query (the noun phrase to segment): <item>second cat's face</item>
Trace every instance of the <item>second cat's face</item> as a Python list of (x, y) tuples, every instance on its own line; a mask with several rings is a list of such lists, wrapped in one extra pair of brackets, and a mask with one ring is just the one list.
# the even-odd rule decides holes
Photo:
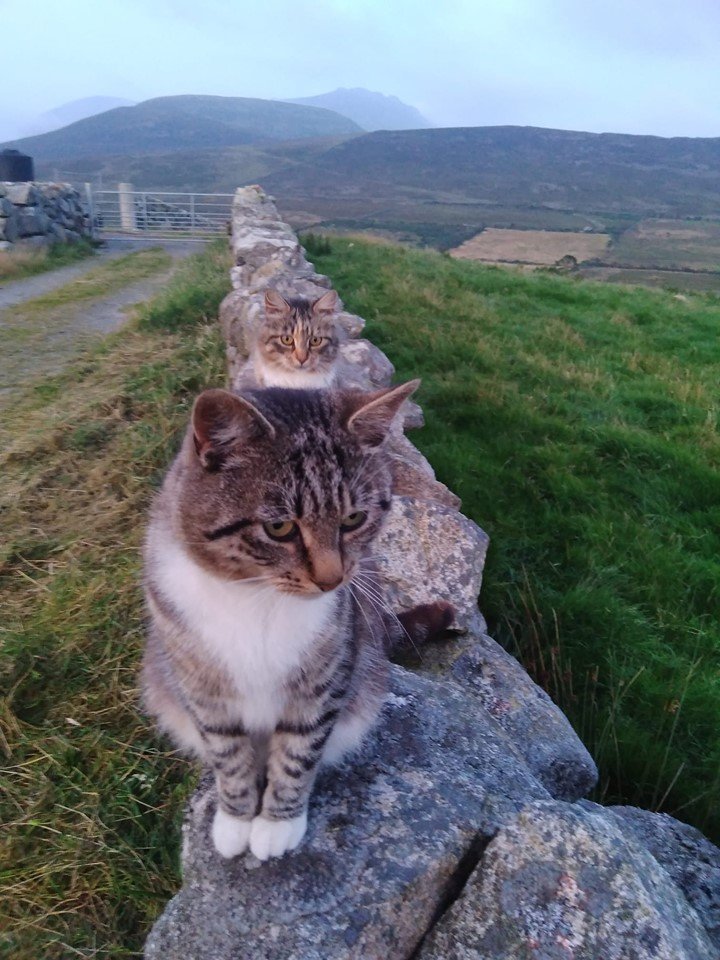
[(334, 290), (313, 302), (300, 298), (285, 299), (274, 291), (269, 291), (265, 299), (265, 315), (257, 336), (257, 350), (265, 367), (283, 374), (305, 372), (315, 375), (327, 375), (333, 368), (338, 355), (339, 343), (338, 326), (335, 317), (337, 300)]

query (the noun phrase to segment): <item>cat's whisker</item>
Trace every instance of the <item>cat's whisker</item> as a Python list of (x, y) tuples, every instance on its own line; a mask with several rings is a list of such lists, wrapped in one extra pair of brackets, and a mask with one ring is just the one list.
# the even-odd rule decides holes
[(404, 625), (397, 615), (384, 601), (385, 599), (374, 583), (362, 582), (368, 579), (361, 574), (357, 574), (353, 579), (359, 590), (364, 593), (367, 599), (375, 602), (381, 610), (393, 619), (406, 637), (422, 662), (423, 659), (421, 651)]

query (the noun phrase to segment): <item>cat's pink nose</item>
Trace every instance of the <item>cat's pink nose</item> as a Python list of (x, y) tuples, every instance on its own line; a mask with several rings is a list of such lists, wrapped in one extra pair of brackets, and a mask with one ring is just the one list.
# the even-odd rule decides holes
[(343, 582), (343, 576), (341, 575), (329, 580), (315, 580), (314, 582), (319, 589), (324, 592), (328, 592), (338, 587)]

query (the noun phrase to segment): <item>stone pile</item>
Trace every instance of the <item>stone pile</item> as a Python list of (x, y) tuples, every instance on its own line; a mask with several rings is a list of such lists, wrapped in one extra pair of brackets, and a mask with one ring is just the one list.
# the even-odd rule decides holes
[[(146, 944), (147, 960), (346, 960), (399, 960), (415, 956), (430, 960), (691, 960), (720, 959), (720, 852), (696, 831), (668, 817), (630, 808), (603, 808), (582, 799), (596, 783), (596, 767), (565, 718), (516, 661), (488, 636), (477, 604), (488, 537), (459, 511), (459, 500), (435, 479), (430, 466), (399, 429), (391, 444), (399, 463), (397, 491), (381, 549), (385, 595), (396, 610), (445, 596), (457, 606), (456, 638), (423, 650), (423, 659), (412, 671), (394, 665), (391, 693), (376, 731), (359, 752), (338, 769), (322, 772), (312, 796), (308, 834), (296, 853), (262, 864), (249, 855), (227, 862), (215, 853), (207, 832), (216, 802), (212, 777), (204, 777), (188, 807), (184, 829), (183, 886), (153, 928)], [(238, 189), (232, 214), (233, 288), (221, 307), (231, 386), (242, 383), (250, 334), (258, 320), (265, 289), (271, 285), (285, 295), (317, 297), (331, 285), (307, 260), (295, 234), (280, 220), (274, 204), (257, 186)], [(361, 338), (363, 320), (345, 311), (340, 316), (349, 337), (343, 351), (354, 370), (350, 382), (368, 388), (389, 384), (393, 366), (373, 345)]]
[(91, 235), (91, 224), (86, 203), (77, 190), (68, 184), (31, 182), (13, 183), (0, 182), (0, 250), (8, 250), (15, 246), (41, 247), (60, 242), (73, 242)]

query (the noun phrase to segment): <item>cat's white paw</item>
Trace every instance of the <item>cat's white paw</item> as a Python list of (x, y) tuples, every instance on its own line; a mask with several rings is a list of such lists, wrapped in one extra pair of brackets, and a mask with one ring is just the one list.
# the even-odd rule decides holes
[(251, 852), (260, 860), (264, 861), (272, 857), (279, 857), (298, 846), (306, 831), (307, 825), (307, 814), (305, 811), (301, 816), (288, 820), (270, 820), (260, 816), (255, 817), (252, 823), (249, 842)]
[(241, 819), (230, 814), (218, 807), (215, 814), (212, 827), (212, 839), (216, 850), (223, 857), (229, 859), (239, 855), (247, 849), (253, 821)]

